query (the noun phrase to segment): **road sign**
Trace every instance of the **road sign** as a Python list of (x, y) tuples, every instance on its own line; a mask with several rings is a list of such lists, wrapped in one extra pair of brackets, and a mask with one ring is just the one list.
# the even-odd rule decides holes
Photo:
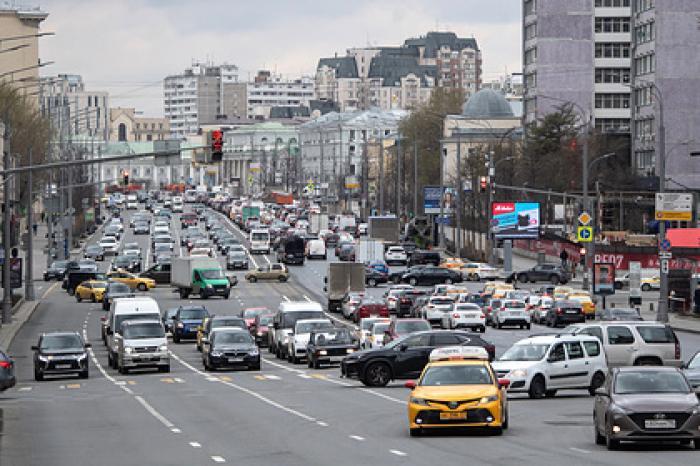
[(662, 260), (668, 260), (672, 259), (672, 253), (670, 252), (659, 252), (658, 257)]
[(593, 227), (587, 226), (579, 226), (577, 232), (577, 237), (579, 242), (592, 242), (593, 240)]
[(591, 215), (587, 212), (584, 211), (578, 216), (578, 220), (580, 224), (586, 226), (590, 223), (592, 219)]
[(662, 275), (663, 274), (668, 274), (669, 270), (669, 261), (666, 259), (662, 260), (661, 259), (660, 267)]
[(667, 239), (665, 239), (659, 243), (659, 249), (662, 251), (666, 252), (671, 250), (671, 242)]
[(655, 200), (655, 219), (665, 221), (692, 221), (692, 213), (693, 195), (680, 193), (657, 193)]

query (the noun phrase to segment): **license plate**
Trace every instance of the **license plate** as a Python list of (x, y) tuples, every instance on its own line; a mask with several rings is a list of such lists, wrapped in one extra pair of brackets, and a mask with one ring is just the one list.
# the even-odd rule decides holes
[(228, 362), (231, 363), (238, 362), (242, 362), (243, 360), (243, 358), (228, 358)]
[(443, 420), (466, 420), (467, 418), (467, 413), (465, 412), (444, 412), (440, 413), (440, 419)]
[(676, 429), (676, 421), (672, 419), (670, 420), (646, 419), (645, 422), (645, 428), (650, 429)]
[(566, 312), (566, 314), (577, 314), (578, 312), (574, 310), (568, 310), (564, 312)]
[(56, 364), (55, 367), (57, 369), (67, 369), (72, 368), (72, 364)]

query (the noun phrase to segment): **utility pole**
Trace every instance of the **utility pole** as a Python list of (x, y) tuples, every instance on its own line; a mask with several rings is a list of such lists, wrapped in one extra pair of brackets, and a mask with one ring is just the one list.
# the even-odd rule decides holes
[(496, 265), (496, 240), (492, 230), (494, 229), (491, 224), (493, 212), (492, 209), (492, 205), (494, 198), (494, 189), (496, 180), (495, 177), (495, 155), (494, 151), (487, 154), (487, 182), (488, 180), (487, 190), (488, 196), (486, 209), (488, 213), (487, 218), (487, 240), (489, 244), (489, 263), (492, 267)]
[(396, 214), (399, 218), (401, 214), (401, 203), (403, 174), (402, 173), (402, 164), (401, 141), (401, 137), (400, 132), (397, 137), (397, 165), (396, 188)]
[(362, 209), (363, 218), (367, 218), (369, 216), (367, 211), (369, 203), (368, 201), (369, 197), (369, 183), (368, 176), (369, 178), (368, 155), (368, 146), (367, 135), (365, 132), (364, 141), (364, 149), (362, 155), (362, 165), (361, 163), (362, 171)]
[[(68, 206), (67, 209), (68, 218), (67, 225), (68, 223), (67, 234), (67, 246), (66, 259), (70, 260), (70, 256), (73, 242), (73, 213), (74, 215), (72, 189), (67, 189), (67, 202)], [(73, 184), (72, 177), (72, 167), (70, 165), (67, 169), (68, 176), (67, 179), (67, 185), (70, 186)], [(69, 160), (72, 161), (73, 155), (72, 151), (69, 147)]]
[(456, 209), (455, 218), (456, 244), (456, 256), (461, 258), (462, 242), (462, 207), (463, 205), (462, 200), (464, 192), (462, 185), (461, 158), (461, 135), (458, 133), (456, 162), (457, 178), (456, 200), (455, 205)]
[(414, 179), (414, 189), (413, 210), (414, 218), (418, 216), (418, 193), (419, 189), (418, 182), (418, 147), (416, 138), (414, 138), (414, 155), (413, 159)]
[[(27, 201), (27, 240), (25, 262), (25, 301), (35, 301), (35, 292), (33, 280), (33, 208), (33, 170), (30, 168), (27, 173), (28, 174)], [(28, 163), (31, 168), (32, 162), (32, 148), (29, 148), (28, 155)]]
[[(10, 186), (10, 177), (4, 174), (3, 179), (4, 202), (3, 223), (3, 246), (4, 250), (3, 273), (3, 291), (4, 289), (2, 312), (2, 323), (7, 324), (11, 322), (12, 302), (12, 291), (10, 279), (11, 237), (11, 206), (10, 197), (11, 193)], [(4, 138), (3, 160), (5, 169), (10, 168), (11, 140), (11, 126), (8, 118), (6, 118), (3, 126), (4, 130), (3, 138)]]
[[(657, 99), (659, 107), (659, 132), (657, 152), (659, 159), (659, 168), (660, 176), (659, 189), (661, 193), (665, 193), (666, 175), (666, 162), (665, 145), (666, 133), (664, 117), (664, 107), (663, 96), (660, 90), (656, 85), (652, 83), (652, 87), (657, 95)], [(669, 283), (668, 280), (668, 259), (663, 259), (660, 263), (660, 291), (657, 315), (657, 321), (664, 322), (669, 322), (668, 311)], [(659, 221), (659, 245), (666, 240), (666, 227), (665, 220)]]
[[(583, 168), (583, 175), (582, 183), (584, 210), (590, 214), (591, 211), (588, 185), (589, 183), (589, 151), (588, 142), (589, 120), (587, 117), (583, 132), (583, 158), (582, 162)], [(585, 243), (584, 273), (582, 287), (585, 290), (589, 290), (589, 279), (594, 260), (594, 258), (590, 257), (592, 253), (590, 243)], [(594, 230), (593, 239), (593, 243), (595, 240), (595, 232)]]
[(380, 144), (379, 167), (379, 177), (378, 181), (379, 189), (379, 215), (383, 215), (384, 211), (384, 136), (383, 131), (384, 130), (380, 129)]
[[(322, 186), (324, 181), (325, 175), (324, 168), (325, 170), (324, 163), (324, 149), (323, 132), (319, 129), (320, 153), (320, 157), (319, 184), (318, 189), (321, 190), (324, 188)], [(325, 196), (322, 197), (322, 202), (327, 201), (328, 191), (326, 187)]]
[(441, 140), (439, 151), (439, 169), (440, 191), (440, 211), (438, 220), (439, 240), (439, 247), (444, 250), (445, 247), (444, 224), (444, 197), (445, 193), (444, 178), (444, 146)]

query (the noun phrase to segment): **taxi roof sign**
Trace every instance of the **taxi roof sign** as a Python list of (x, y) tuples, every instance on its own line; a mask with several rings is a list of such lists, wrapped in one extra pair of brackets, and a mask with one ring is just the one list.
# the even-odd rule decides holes
[(461, 360), (489, 360), (488, 352), (483, 347), (463, 346), (452, 346), (448, 347), (444, 347), (435, 349), (430, 353), (429, 359), (431, 362), (438, 361)]

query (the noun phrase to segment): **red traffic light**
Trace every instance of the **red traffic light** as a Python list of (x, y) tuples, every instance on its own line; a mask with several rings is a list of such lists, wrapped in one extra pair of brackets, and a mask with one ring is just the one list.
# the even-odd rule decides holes
[(484, 176), (481, 176), (479, 181), (480, 185), (480, 189), (482, 192), (486, 191), (486, 190), (488, 186), (488, 177)]
[(222, 160), (223, 152), (223, 130), (212, 130), (210, 134), (211, 140), (211, 144), (212, 162), (218, 162)]

